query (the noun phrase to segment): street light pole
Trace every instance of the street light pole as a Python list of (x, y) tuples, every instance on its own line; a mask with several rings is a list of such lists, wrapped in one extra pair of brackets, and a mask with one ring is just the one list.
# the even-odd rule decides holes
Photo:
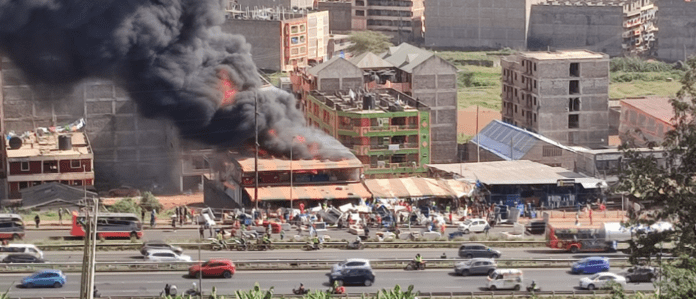
[(293, 186), (293, 148), (295, 137), (294, 135), (293, 138), (291, 142), (290, 151), (290, 215), (287, 219), (292, 220), (293, 214), (293, 191), (294, 193)]
[(92, 242), (90, 266), (89, 294), (88, 298), (92, 299), (94, 298), (95, 280), (95, 275), (96, 253), (97, 230), (98, 224), (98, 203), (99, 203), (97, 198), (93, 198), (94, 206), (94, 216), (92, 232)]
[[(259, 208), (258, 191), (259, 178), (258, 171), (259, 146), (258, 135), (258, 99), (257, 92), (255, 89), (254, 94), (255, 105), (254, 108), (255, 115), (254, 119), (255, 139), (255, 167), (254, 165), (255, 173), (255, 182), (254, 197), (256, 210), (257, 212)], [(252, 215), (252, 218), (255, 219), (255, 215)]]

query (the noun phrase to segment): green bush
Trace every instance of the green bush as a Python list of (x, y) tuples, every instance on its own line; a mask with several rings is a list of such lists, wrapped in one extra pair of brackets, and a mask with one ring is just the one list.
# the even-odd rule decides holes
[(255, 283), (253, 289), (247, 292), (245, 292), (241, 290), (237, 290), (235, 293), (237, 299), (272, 299), (273, 297), (274, 287), (272, 287), (268, 290), (261, 290), (261, 289), (258, 283)]
[(114, 205), (111, 206), (107, 209), (111, 212), (122, 213), (130, 213), (139, 214), (141, 209), (134, 199), (127, 197), (117, 201)]
[(156, 209), (157, 211), (161, 211), (163, 206), (159, 203), (159, 201), (152, 193), (148, 192), (144, 192), (141, 197), (140, 202), (140, 206), (145, 209), (147, 210), (151, 210)]
[(647, 61), (637, 57), (620, 57), (611, 59), (610, 64), (610, 72), (620, 72), (618, 71), (626, 72), (668, 72), (674, 70), (674, 66), (670, 64), (664, 62), (654, 61)]

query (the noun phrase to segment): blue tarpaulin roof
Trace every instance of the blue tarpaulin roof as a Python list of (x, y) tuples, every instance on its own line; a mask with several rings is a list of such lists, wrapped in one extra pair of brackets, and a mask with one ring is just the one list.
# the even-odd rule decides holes
[(503, 122), (498, 120), (494, 120), (481, 130), (478, 135), (473, 138), (472, 142), (506, 160), (519, 160), (528, 152), (539, 139), (535, 134), (515, 126)]

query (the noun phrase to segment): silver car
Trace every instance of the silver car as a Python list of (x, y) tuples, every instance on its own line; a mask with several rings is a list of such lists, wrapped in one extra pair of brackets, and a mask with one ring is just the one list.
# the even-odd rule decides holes
[(456, 274), (464, 276), (471, 275), (488, 275), (494, 272), (497, 268), (497, 264), (494, 259), (484, 258), (473, 258), (473, 259), (466, 261), (459, 262), (455, 264), (454, 269)]

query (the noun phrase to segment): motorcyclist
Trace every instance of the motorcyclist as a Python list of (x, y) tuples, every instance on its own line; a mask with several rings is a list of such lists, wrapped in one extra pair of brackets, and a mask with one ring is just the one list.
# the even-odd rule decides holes
[(357, 246), (361, 244), (362, 238), (361, 240), (360, 236), (356, 236), (356, 238), (354, 242), (353, 241), (353, 245)]
[(303, 284), (301, 283), (298, 289), (298, 293), (300, 294), (304, 294), (305, 292), (305, 288)]
[(263, 239), (263, 244), (271, 244), (270, 235), (268, 234), (264, 234)]
[(535, 290), (537, 289), (537, 285), (535, 281), (536, 280), (533, 280), (530, 287), (532, 289), (530, 290)]
[(318, 236), (315, 235), (312, 240), (314, 248), (319, 248), (320, 240), (318, 237)]
[(422, 257), (419, 253), (415, 256), (414, 260), (416, 267), (416, 269), (420, 268), (423, 263), (423, 261)]

